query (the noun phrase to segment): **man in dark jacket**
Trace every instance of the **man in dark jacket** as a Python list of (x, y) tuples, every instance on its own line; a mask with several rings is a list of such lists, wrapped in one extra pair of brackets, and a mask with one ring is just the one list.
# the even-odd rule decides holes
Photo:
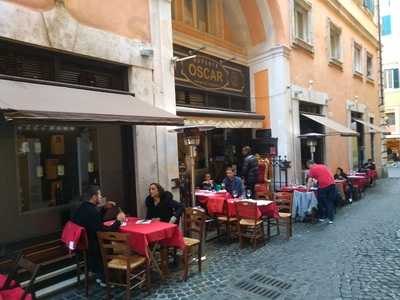
[(72, 217), (72, 221), (86, 229), (88, 240), (88, 263), (90, 271), (91, 271), (97, 275), (96, 282), (105, 287), (104, 280), (104, 273), (101, 254), (97, 238), (97, 232), (108, 231), (117, 231), (124, 220), (125, 222), (125, 214), (121, 211), (117, 216), (116, 221), (110, 226), (105, 226), (103, 223), (103, 216), (106, 208), (116, 204), (111, 202), (100, 208), (101, 193), (98, 186), (90, 186), (85, 194), (86, 200), (80, 206)]
[(241, 176), (244, 180), (244, 185), (245, 183), (246, 190), (251, 190), (252, 196), (254, 199), (255, 197), (254, 187), (257, 181), (258, 177), (258, 162), (255, 156), (251, 154), (251, 148), (248, 146), (246, 146), (242, 148), (242, 154), (244, 157), (243, 163), (241, 171)]

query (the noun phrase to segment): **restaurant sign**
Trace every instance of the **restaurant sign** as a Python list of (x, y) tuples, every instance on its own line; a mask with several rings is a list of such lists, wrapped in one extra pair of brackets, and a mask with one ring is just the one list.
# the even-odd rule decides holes
[[(176, 63), (175, 72), (176, 81), (178, 85), (192, 86), (208, 90), (218, 90), (226, 92), (245, 94), (247, 89), (248, 75), (248, 68), (240, 65), (229, 62), (225, 62), (217, 58), (201, 53), (197, 53), (196, 57)], [(174, 50), (176, 57), (183, 57), (190, 56), (190, 50), (186, 48), (175, 45)]]

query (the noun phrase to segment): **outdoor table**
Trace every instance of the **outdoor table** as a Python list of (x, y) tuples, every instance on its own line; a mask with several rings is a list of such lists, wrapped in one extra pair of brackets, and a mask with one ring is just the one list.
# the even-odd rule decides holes
[(154, 253), (150, 248), (150, 244), (158, 244), (163, 247), (175, 247), (183, 250), (185, 246), (183, 235), (178, 226), (179, 225), (158, 221), (152, 221), (148, 224), (136, 224), (140, 220), (139, 218), (129, 217), (127, 220), (126, 225), (120, 227), (120, 232), (129, 234), (129, 244), (133, 250), (141, 255), (146, 256), (155, 267), (162, 277), (162, 273), (154, 257)]
[(353, 185), (356, 185), (359, 186), (363, 191), (365, 188), (369, 183), (369, 179), (367, 175), (366, 174), (362, 175), (359, 173), (361, 175), (348, 175), (347, 178), (351, 181)]
[(208, 191), (199, 191), (195, 193), (195, 195), (199, 203), (206, 207), (209, 214), (222, 214), (223, 212), (224, 204), (225, 200), (229, 197), (231, 197), (229, 193), (225, 191), (214, 192)]
[(313, 208), (317, 209), (318, 207), (318, 202), (314, 191), (302, 191), (294, 190), (293, 195), (292, 216), (296, 219), (300, 219), (298, 220), (303, 221), (306, 215), (311, 213)]
[(292, 192), (296, 191), (301, 192), (307, 192), (307, 188), (304, 186), (300, 186), (293, 185), (289, 186), (285, 186), (280, 188), (279, 191), (280, 192)]
[[(257, 218), (261, 218), (262, 216), (272, 218), (276, 220), (280, 219), (279, 218), (279, 209), (275, 202), (267, 200), (251, 200), (245, 199), (242, 201), (253, 201), (257, 202)], [(236, 212), (235, 203), (236, 201), (240, 201), (242, 200), (230, 199), (226, 199), (227, 203), (228, 213), (229, 217), (236, 217)], [(251, 217), (253, 216), (249, 216), (249, 218)]]

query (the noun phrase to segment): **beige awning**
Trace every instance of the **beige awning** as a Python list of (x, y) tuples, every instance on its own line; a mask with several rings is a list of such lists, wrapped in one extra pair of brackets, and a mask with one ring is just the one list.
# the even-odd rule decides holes
[(352, 119), (355, 121), (369, 128), (371, 131), (381, 133), (389, 133), (389, 131), (382, 127), (377, 126), (371, 123), (363, 121), (359, 119)]
[(223, 110), (209, 109), (204, 109), (188, 107), (177, 106), (177, 114), (185, 118), (184, 124), (188, 126), (195, 126), (204, 125), (213, 126), (217, 128), (263, 128), (263, 124), (264, 116), (260, 115), (250, 112), (240, 112)]
[(308, 114), (301, 114), (304, 116), (310, 119), (323, 125), (327, 128), (342, 136), (357, 136), (358, 134), (357, 132), (335, 121), (323, 116), (320, 116)]
[(0, 79), (0, 110), (7, 121), (18, 120), (55, 121), (106, 123), (154, 125), (184, 125), (183, 119), (173, 114), (136, 99), (132, 94), (122, 93), (107, 92), (68, 87)]

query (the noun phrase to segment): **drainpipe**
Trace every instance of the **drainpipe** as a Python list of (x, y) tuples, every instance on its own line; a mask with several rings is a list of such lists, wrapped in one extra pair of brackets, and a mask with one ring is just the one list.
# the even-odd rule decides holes
[[(383, 73), (383, 65), (382, 50), (381, 17), (380, 4), (380, 0), (377, 0), (377, 12), (378, 34), (378, 47), (379, 69), (379, 106), (380, 120), (384, 120), (385, 115), (384, 102), (384, 96)], [(386, 148), (384, 134), (381, 134), (381, 159), (382, 167), (386, 162), (387, 157)]]

